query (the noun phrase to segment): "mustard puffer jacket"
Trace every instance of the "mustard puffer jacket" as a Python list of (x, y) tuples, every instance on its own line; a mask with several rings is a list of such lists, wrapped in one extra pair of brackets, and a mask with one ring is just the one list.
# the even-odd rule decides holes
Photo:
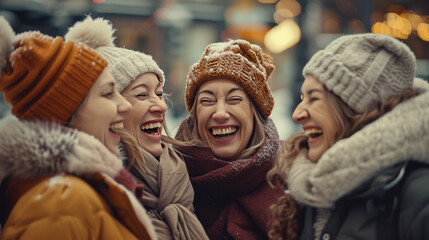
[(136, 184), (131, 175), (123, 168), (121, 160), (110, 152), (95, 138), (85, 133), (52, 123), (21, 121), (14, 119), (0, 120), (0, 216), (1, 226), (0, 239), (144, 239), (151, 240), (157, 238), (150, 220), (135, 195)]

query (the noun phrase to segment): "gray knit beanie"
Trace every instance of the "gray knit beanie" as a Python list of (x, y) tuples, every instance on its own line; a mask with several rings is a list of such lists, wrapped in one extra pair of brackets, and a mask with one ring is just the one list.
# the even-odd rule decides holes
[(108, 69), (112, 74), (116, 80), (116, 86), (119, 92), (121, 92), (133, 81), (142, 74), (150, 72), (155, 73), (162, 84), (164, 85), (165, 81), (164, 73), (150, 55), (147, 55), (140, 52), (124, 48), (116, 47), (113, 43), (114, 39), (113, 34), (115, 31), (109, 21), (99, 18), (93, 19), (89, 16), (84, 20), (73, 25), (65, 36), (66, 41), (70, 40), (76, 42), (80, 42), (85, 44), (92, 48), (107, 60), (108, 64)]
[(392, 37), (386, 35), (366, 33), (343, 36), (335, 40), (331, 43), (323, 50), (318, 51), (309, 61), (303, 69), (303, 76), (312, 75), (318, 79), (328, 89), (338, 96), (351, 108), (360, 113), (372, 110), (378, 102), (384, 102), (390, 97), (400, 95), (403, 89), (407, 87), (412, 87), (416, 68), (416, 58), (407, 45)]

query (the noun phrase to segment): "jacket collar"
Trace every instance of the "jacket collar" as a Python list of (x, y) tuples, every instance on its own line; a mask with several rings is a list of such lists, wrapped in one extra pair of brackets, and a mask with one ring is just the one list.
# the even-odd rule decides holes
[(68, 173), (82, 176), (98, 172), (101, 172), (113, 178), (123, 168), (121, 160), (107, 149), (103, 144), (94, 137), (78, 130), (65, 127), (59, 124), (39, 121), (20, 121), (13, 117), (8, 117), (0, 121), (0, 185), (4, 178), (8, 176), (23, 177), (36, 177), (48, 174)]

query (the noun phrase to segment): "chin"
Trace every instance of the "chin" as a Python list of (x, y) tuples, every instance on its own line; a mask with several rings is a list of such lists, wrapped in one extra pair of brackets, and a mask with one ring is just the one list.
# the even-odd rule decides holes
[(230, 160), (235, 159), (233, 158), (237, 155), (235, 153), (223, 152), (219, 152), (219, 151), (217, 152), (212, 149), (213, 153), (219, 158), (221, 159)]
[(148, 149), (144, 149), (153, 156), (155, 157), (159, 157), (160, 156), (162, 152), (162, 148), (158, 149), (155, 149), (153, 148), (149, 151)]
[(114, 147), (109, 147), (108, 150), (117, 156), (121, 155), (120, 154), (119, 148), (116, 146)]
[(318, 153), (313, 153), (313, 154), (310, 152), (309, 151), (308, 157), (310, 161), (317, 163), (320, 158), (321, 155), (317, 154)]

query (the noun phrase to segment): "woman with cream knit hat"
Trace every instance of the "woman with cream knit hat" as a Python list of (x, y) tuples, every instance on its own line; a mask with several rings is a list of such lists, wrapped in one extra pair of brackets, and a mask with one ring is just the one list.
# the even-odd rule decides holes
[(164, 98), (163, 88), (165, 81), (164, 73), (150, 56), (139, 52), (114, 46), (112, 25), (106, 20), (100, 18), (94, 19), (88, 17), (72, 26), (66, 36), (66, 39), (84, 43), (91, 47), (107, 60), (109, 69), (115, 78), (118, 91), (132, 104), (132, 108), (126, 117), (124, 127), (131, 133), (132, 137), (137, 139), (138, 145), (127, 141), (127, 134), (123, 133), (124, 138), (122, 143), (125, 163), (139, 182), (143, 183), (144, 187), (143, 195), (140, 201), (147, 210), (154, 226), (159, 239), (208, 239), (203, 227), (195, 215), (193, 206), (194, 192), (184, 162), (170, 145), (170, 139), (162, 134), (167, 107)]
[(280, 143), (278, 133), (273, 121), (269, 118), (274, 102), (268, 83), (274, 67), (271, 56), (264, 53), (260, 47), (243, 40), (230, 40), (232, 41), (209, 44), (200, 59), (190, 69), (186, 85), (185, 101), (189, 116), (182, 122), (175, 138), (188, 144), (184, 146), (177, 145), (178, 150), (183, 154), (195, 192), (194, 205), (198, 216), (211, 239), (267, 239), (268, 224), (271, 215), (269, 208), (283, 192), (279, 188), (271, 189), (266, 182), (266, 173), (271, 168)]
[[(289, 186), (285, 196), (292, 196), (302, 207), (302, 211), (292, 208), (293, 202), (281, 200), (275, 209), (277, 213), (270, 237), (274, 239), (365, 239), (426, 239), (429, 235), (428, 221), (429, 215), (429, 147), (429, 83), (415, 77), (416, 60), (414, 55), (405, 44), (389, 36), (374, 34), (358, 34), (339, 37), (312, 57), (303, 69), (304, 80), (301, 90), (301, 102), (296, 108), (292, 116), (295, 122), (302, 125), (304, 132), (299, 132), (282, 145), (275, 166), (268, 176), (270, 179), (281, 178)], [(298, 232), (295, 215), (296, 211), (300, 212), (302, 226)], [(281, 211), (283, 204), (287, 204), (287, 210)]]
[(64, 41), (59, 37), (55, 38), (36, 32), (26, 32), (16, 35), (4, 18), (0, 18), (0, 65), (1, 69), (0, 90), (11, 107), (12, 113), (16, 118), (9, 117), (0, 121), (0, 239), (157, 239), (152, 225), (145, 211), (137, 201), (138, 185), (130, 173), (125, 170), (119, 157), (119, 145), (120, 137), (117, 133), (123, 126), (125, 116), (131, 108), (130, 104), (116, 91), (114, 78), (106, 68), (107, 63), (103, 57), (83, 45)]

